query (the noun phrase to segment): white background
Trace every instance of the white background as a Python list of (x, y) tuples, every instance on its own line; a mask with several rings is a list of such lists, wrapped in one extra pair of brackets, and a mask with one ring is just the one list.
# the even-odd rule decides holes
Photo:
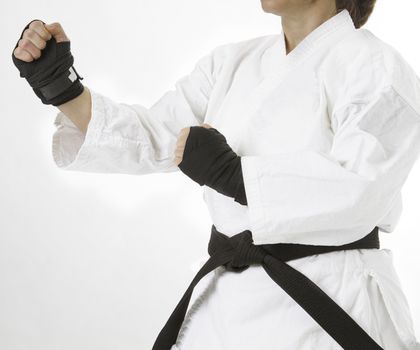
[[(3, 1), (0, 13), (0, 349), (8, 350), (125, 349), (150, 349), (154, 340), (193, 277), (192, 264), (206, 254), (211, 225), (200, 187), (181, 172), (140, 176), (73, 172), (62, 171), (54, 164), (51, 151), (54, 118), (58, 110), (39, 101), (12, 63), (11, 53), (25, 25), (34, 18), (48, 23), (60, 21), (71, 40), (76, 69), (85, 78), (82, 83), (119, 102), (139, 103), (149, 107), (182, 76), (190, 72), (198, 58), (220, 44), (278, 32), (281, 25), (280, 17), (264, 13), (258, 0), (208, 0), (64, 1)], [(410, 174), (403, 191), (404, 210), (398, 226), (392, 234), (381, 233), (382, 247), (393, 249), (395, 265), (412, 311), (416, 333), (420, 337), (420, 284), (420, 257), (417, 246), (420, 242), (420, 227), (418, 207), (420, 202), (420, 161)], [(396, 48), (420, 74), (420, 50), (418, 42), (420, 4), (416, 1), (380, 1), (365, 28)]]

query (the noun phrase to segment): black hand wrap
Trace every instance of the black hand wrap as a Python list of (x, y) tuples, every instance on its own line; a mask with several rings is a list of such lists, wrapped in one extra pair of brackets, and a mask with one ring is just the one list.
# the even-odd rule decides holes
[[(70, 51), (70, 41), (60, 42), (58, 44), (53, 36), (51, 39), (47, 41), (46, 46), (41, 52), (41, 58), (28, 62), (19, 59), (12, 53), (13, 62), (20, 72), (20, 77), (25, 78), (33, 89), (35, 93), (41, 100), (43, 104), (57, 106), (69, 101), (80, 95), (83, 91), (84, 87), (80, 82), (83, 78), (77, 72), (73, 66), (74, 59)], [(23, 29), (21, 36), (14, 49), (18, 46), (20, 38), (21, 40), (24, 32), (34, 20)]]
[(182, 160), (178, 166), (182, 172), (201, 185), (206, 185), (223, 194), (232, 197), (238, 202), (244, 205), (247, 205), (245, 190), (241, 165), (241, 159), (231, 148), (227, 143), (225, 137), (218, 131), (214, 128), (207, 128), (199, 126), (191, 126), (186, 142)]

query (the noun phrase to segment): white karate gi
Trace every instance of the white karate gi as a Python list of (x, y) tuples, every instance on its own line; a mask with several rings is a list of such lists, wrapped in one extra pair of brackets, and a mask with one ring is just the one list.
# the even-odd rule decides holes
[[(204, 196), (212, 221), (218, 230), (230, 236), (249, 228), (253, 232), (254, 244), (286, 242), (325, 245), (341, 245), (361, 238), (378, 225), (381, 232), (389, 233), (394, 230), (401, 213), (401, 189), (420, 152), (420, 79), (396, 50), (366, 29), (356, 29), (347, 10), (343, 10), (316, 28), (286, 56), (283, 32), (219, 46), (200, 59), (192, 72), (177, 81), (175, 90), (169, 91), (151, 107), (118, 103), (92, 90), (92, 116), (86, 136), (82, 134), (62, 112), (58, 113), (55, 122), (57, 129), (53, 136), (53, 157), (59, 168), (87, 172), (141, 174), (180, 170), (173, 162), (175, 142), (181, 128), (207, 122), (224, 134), (234, 151), (242, 157), (242, 166), (248, 205), (244, 206), (204, 185)], [(329, 335), (257, 265), (253, 265), (241, 273), (227, 272), (223, 266), (204, 277), (195, 289), (185, 321), (173, 350), (277, 350), (342, 349)], [(342, 307), (386, 350), (420, 349), (420, 345), (415, 338), (410, 309), (393, 265), (393, 255), (389, 249), (361, 249), (326, 253), (289, 261), (290, 265), (310, 278)], [(208, 256), (203, 251), (203, 260), (198, 262), (197, 270)]]

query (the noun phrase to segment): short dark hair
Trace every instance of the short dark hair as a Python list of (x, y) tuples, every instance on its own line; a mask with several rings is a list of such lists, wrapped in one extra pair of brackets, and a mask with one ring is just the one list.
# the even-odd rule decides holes
[(353, 20), (355, 27), (359, 28), (365, 24), (370, 16), (375, 6), (376, 0), (336, 0), (337, 13), (343, 9), (347, 9)]

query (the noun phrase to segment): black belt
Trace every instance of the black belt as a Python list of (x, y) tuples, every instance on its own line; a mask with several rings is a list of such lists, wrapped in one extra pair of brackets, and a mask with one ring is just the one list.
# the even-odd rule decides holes
[(362, 239), (346, 244), (338, 246), (327, 246), (286, 243), (254, 245), (251, 230), (246, 230), (229, 237), (220, 232), (212, 224), (211, 237), (207, 247), (210, 257), (197, 273), (180, 301), (159, 334), (153, 346), (152, 350), (169, 350), (176, 341), (182, 324), (195, 286), (205, 275), (222, 265), (229, 271), (240, 272), (246, 269), (252, 264), (262, 265), (269, 276), (285, 291), (333, 338), (346, 350), (383, 350), (341, 307), (313, 282), (303, 274), (286, 263), (286, 261), (317, 254), (350, 249), (379, 249), (380, 245), (377, 226), (367, 235)]

